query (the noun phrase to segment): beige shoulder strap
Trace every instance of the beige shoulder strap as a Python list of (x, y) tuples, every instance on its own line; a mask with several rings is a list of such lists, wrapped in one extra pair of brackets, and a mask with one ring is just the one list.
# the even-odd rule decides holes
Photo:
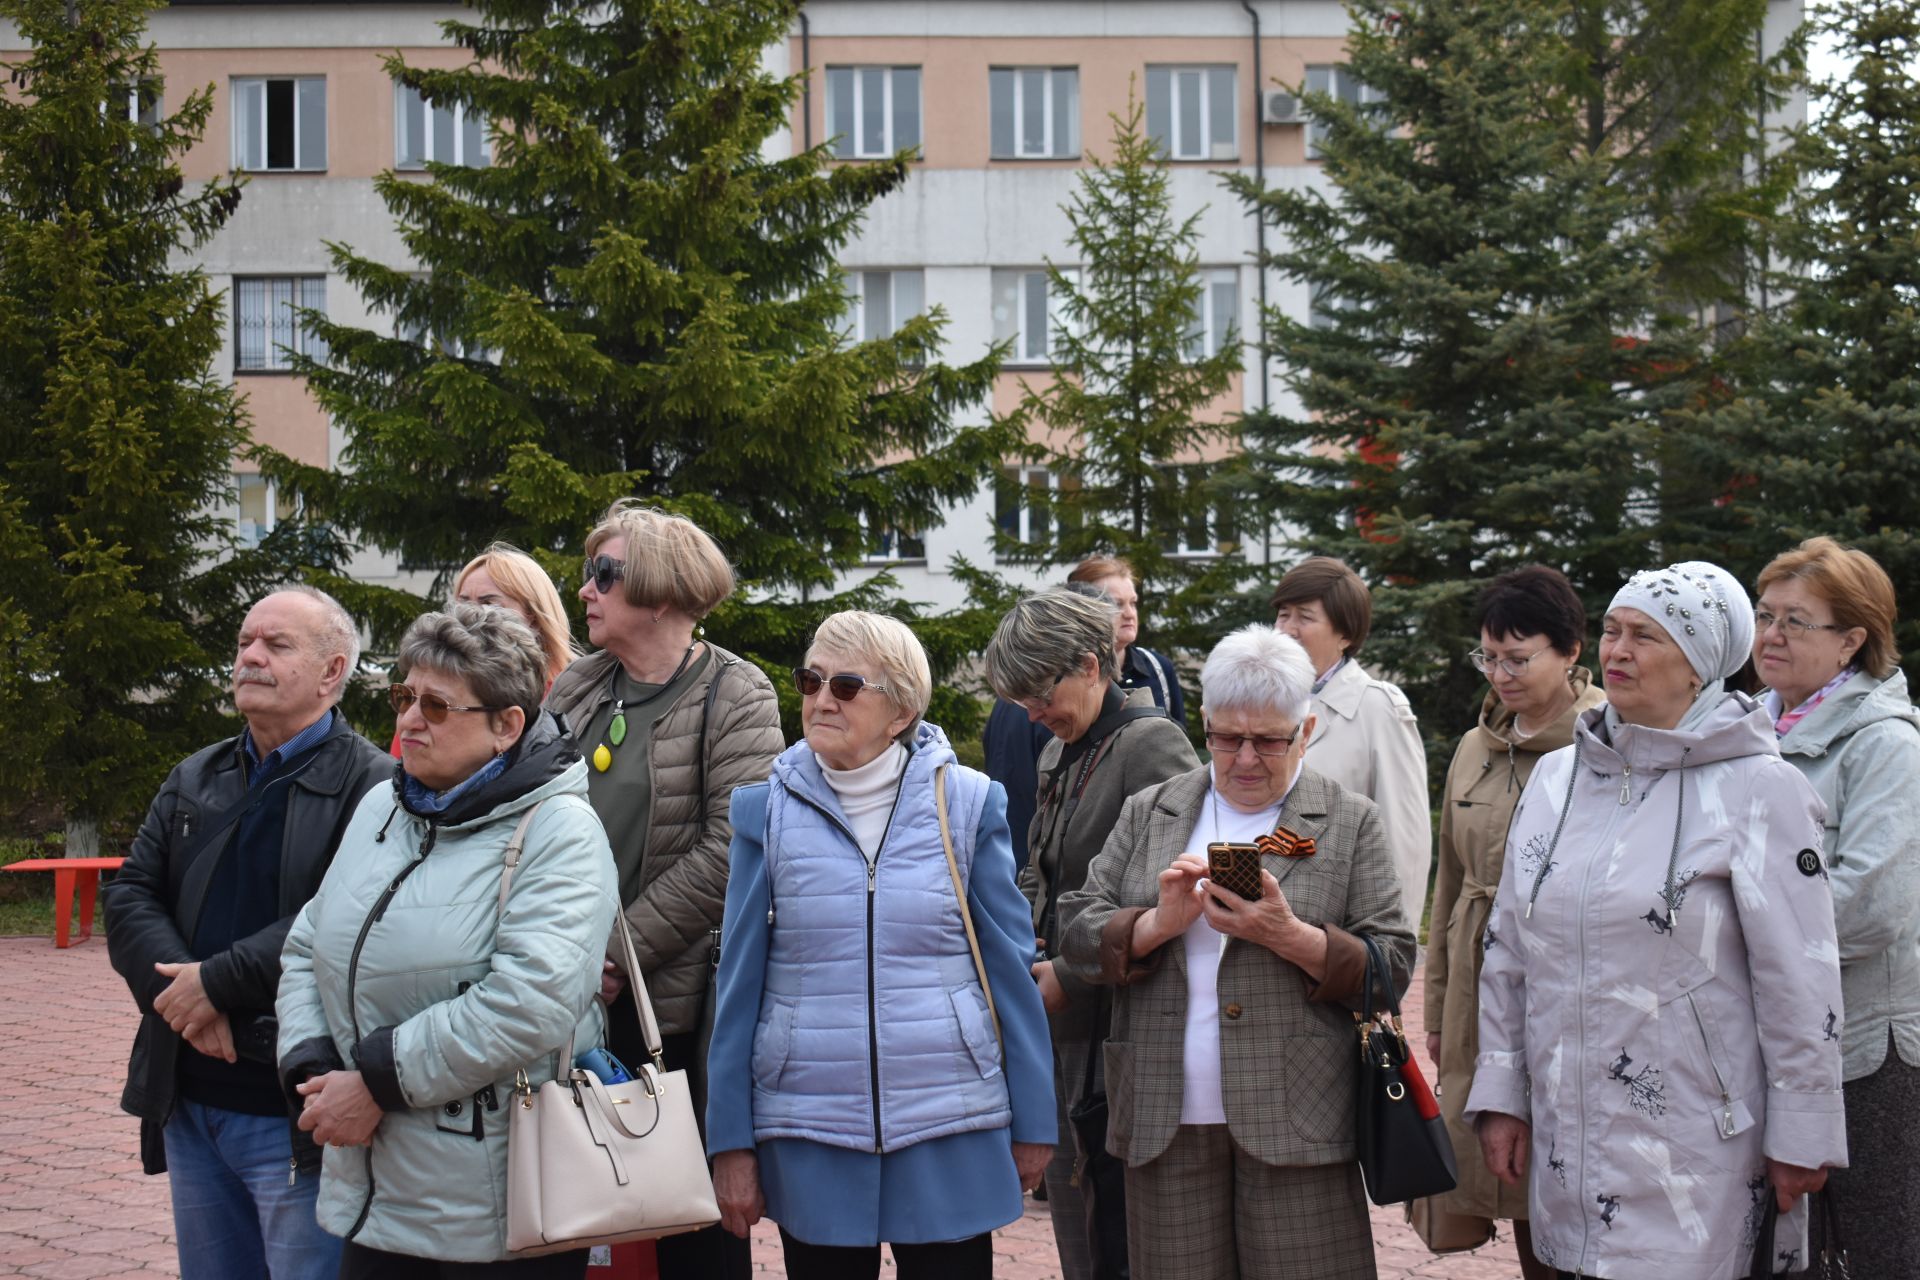
[(975, 929), (958, 870), (949, 821), (945, 780), (947, 766), (943, 764), (936, 769), (934, 777), (936, 808), (945, 856), (977, 976), (980, 981), (997, 1039), (1000, 1043), (1004, 1064), (1005, 1044), (992, 991), (985, 969)]

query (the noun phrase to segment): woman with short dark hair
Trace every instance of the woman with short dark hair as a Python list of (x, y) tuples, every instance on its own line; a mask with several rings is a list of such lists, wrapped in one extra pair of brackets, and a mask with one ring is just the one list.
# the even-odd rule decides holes
[(1480, 1221), (1471, 1234), (1490, 1239), (1494, 1220), (1511, 1218), (1523, 1275), (1529, 1280), (1550, 1280), (1553, 1271), (1534, 1258), (1528, 1229), (1525, 1187), (1503, 1187), (1480, 1159), (1478, 1139), (1460, 1116), (1472, 1083), (1478, 1046), (1478, 983), (1483, 944), (1493, 897), (1499, 885), (1510, 820), (1528, 780), (1543, 754), (1570, 745), (1577, 716), (1605, 701), (1581, 664), (1586, 624), (1585, 608), (1563, 573), (1535, 564), (1497, 577), (1482, 590), (1475, 609), (1479, 645), (1468, 657), (1490, 682), (1477, 726), (1462, 737), (1448, 771), (1439, 826), (1438, 855), (1426, 970), (1425, 1011), (1429, 1053), (1439, 1069), (1440, 1099), (1460, 1169), (1456, 1190), (1435, 1198), (1434, 1212)]

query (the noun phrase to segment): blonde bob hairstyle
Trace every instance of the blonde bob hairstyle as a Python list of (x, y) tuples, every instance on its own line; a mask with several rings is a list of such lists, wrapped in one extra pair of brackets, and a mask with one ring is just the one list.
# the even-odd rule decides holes
[[(871, 664), (897, 710), (911, 713), (913, 719), (895, 739), (910, 744), (931, 699), (932, 679), (925, 651), (909, 626), (895, 619), (866, 611), (844, 611), (827, 616), (817, 628), (805, 660), (811, 666), (819, 653), (828, 652), (856, 663)], [(838, 673), (821, 671), (827, 677)]]
[(625, 539), (623, 594), (627, 602), (642, 609), (671, 608), (701, 620), (735, 591), (735, 578), (731, 565), (713, 538), (686, 517), (670, 514), (633, 499), (623, 499), (612, 505), (586, 540), (585, 553), (590, 560), (604, 543), (617, 538)]
[(530, 556), (508, 543), (495, 541), (461, 568), (453, 581), (452, 596), (457, 599), (471, 575), (483, 570), (502, 591), (510, 604), (529, 621), (545, 655), (545, 671), (548, 684), (580, 653), (572, 637), (563, 602), (551, 578)]
[(1840, 629), (1862, 628), (1867, 636), (1854, 658), (1854, 664), (1878, 680), (1890, 677), (1900, 658), (1893, 633), (1897, 617), (1896, 593), (1889, 576), (1874, 558), (1862, 551), (1844, 546), (1830, 537), (1816, 536), (1769, 562), (1758, 576), (1756, 595), (1763, 594), (1772, 584), (1789, 578), (1801, 581), (1827, 604)]

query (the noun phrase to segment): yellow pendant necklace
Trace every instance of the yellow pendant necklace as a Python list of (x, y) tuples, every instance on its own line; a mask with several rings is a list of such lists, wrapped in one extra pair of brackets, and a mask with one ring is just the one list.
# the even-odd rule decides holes
[[(614, 710), (603, 740), (592, 753), (592, 763), (597, 772), (605, 773), (611, 766), (614, 748), (620, 747), (628, 734), (625, 714), (626, 702), (624, 698), (614, 697)], [(691, 642), (672, 674), (653, 692), (633, 704), (637, 708), (647, 705), (665, 693), (683, 674), (691, 660), (698, 642)], [(616, 686), (623, 669), (616, 663), (610, 682), (610, 694)]]

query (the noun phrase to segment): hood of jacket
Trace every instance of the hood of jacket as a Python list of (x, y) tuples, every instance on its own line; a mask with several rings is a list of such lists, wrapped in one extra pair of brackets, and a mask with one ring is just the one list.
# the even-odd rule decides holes
[(395, 804), (411, 816), (445, 829), (456, 829), (519, 810), (550, 793), (552, 785), (583, 759), (556, 714), (543, 709), (510, 751), (508, 765), (499, 776), (457, 799), (446, 812), (435, 814), (416, 811), (407, 800), (402, 769), (396, 765), (393, 787)]
[(1551, 722), (1528, 737), (1518, 738), (1515, 732), (1516, 716), (1491, 688), (1485, 696), (1475, 731), (1482, 749), (1489, 755), (1504, 755), (1510, 747), (1520, 751), (1543, 754), (1572, 745), (1575, 726), (1581, 714), (1602, 705), (1606, 700), (1603, 692), (1594, 684), (1588, 668), (1576, 665), (1570, 677), (1575, 696), (1571, 704)]
[(1573, 735), (1588, 765), (1604, 773), (1618, 769), (1623, 763), (1637, 776), (1758, 756), (1776, 756), (1780, 754), (1771, 719), (1757, 701), (1738, 692), (1726, 692), (1694, 729), (1660, 729), (1634, 724), (1607, 725), (1607, 706), (1601, 705), (1579, 715)]
[(1823, 756), (1840, 741), (1873, 724), (1889, 720), (1904, 720), (1920, 730), (1920, 710), (1912, 705), (1904, 672), (1897, 668), (1886, 678), (1880, 681), (1861, 671), (1812, 710), (1778, 743), (1783, 755)]

